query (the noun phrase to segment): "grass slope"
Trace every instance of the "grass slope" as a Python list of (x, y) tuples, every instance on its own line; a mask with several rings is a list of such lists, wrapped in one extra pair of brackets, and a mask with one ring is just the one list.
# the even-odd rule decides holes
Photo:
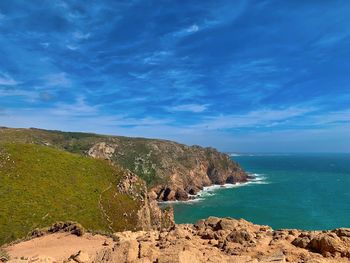
[[(57, 221), (65, 221), (70, 220), (79, 222), (85, 227), (92, 230), (110, 231), (110, 225), (116, 230), (133, 229), (136, 224), (136, 213), (139, 204), (128, 196), (117, 192), (116, 185), (124, 173), (123, 169), (110, 165), (104, 161), (81, 156), (53, 148), (34, 144), (10, 143), (1, 143), (2, 136), (0, 142), (0, 244), (24, 237), (27, 233), (35, 228), (47, 226)], [(112, 222), (108, 222), (106, 215), (102, 212), (101, 205)], [(127, 219), (123, 214), (128, 213)], [(11, 141), (8, 137), (4, 141)]]
[(163, 140), (140, 138), (135, 138), (120, 136), (109, 136), (89, 133), (73, 132), (66, 132), (51, 130), (45, 130), (33, 128), (27, 129), (21, 129), (0, 127), (0, 143), (6, 143), (10, 142), (17, 143), (27, 143), (43, 145), (47, 145), (73, 153), (84, 155), (86, 155), (87, 151), (96, 143), (101, 141), (112, 142), (118, 141), (121, 147), (122, 155), (118, 156), (118, 160), (112, 160), (116, 163), (130, 170), (138, 175), (146, 182), (148, 186), (152, 186), (156, 184), (164, 181), (164, 176), (157, 175), (156, 171), (152, 164), (159, 164), (159, 156), (148, 156), (147, 160), (143, 160), (142, 167), (135, 164), (135, 156), (146, 155), (150, 150), (148, 143), (166, 142)]

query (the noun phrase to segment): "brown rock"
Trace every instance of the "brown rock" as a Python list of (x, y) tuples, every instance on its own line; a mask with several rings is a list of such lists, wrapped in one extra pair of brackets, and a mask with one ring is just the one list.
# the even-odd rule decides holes
[(206, 221), (205, 219), (205, 224), (210, 227), (214, 229), (216, 229), (218, 224), (221, 220), (220, 218), (216, 217), (209, 217)]
[(340, 253), (344, 252), (344, 249), (340, 240), (336, 235), (334, 235), (327, 233), (329, 234), (322, 234), (318, 235), (311, 240), (307, 247), (309, 249), (313, 251), (321, 254), (325, 256), (329, 255), (326, 253), (329, 253), (334, 256), (336, 252)]
[(225, 218), (221, 219), (218, 223), (218, 225), (219, 229), (226, 230), (231, 230), (235, 229), (238, 225), (238, 221), (235, 219), (228, 218)]
[(348, 228), (340, 228), (333, 231), (334, 232), (335, 232), (338, 237), (350, 237), (350, 229)]
[(254, 236), (255, 235), (248, 230), (244, 229), (238, 229), (231, 231), (231, 232), (226, 238), (227, 241), (236, 243), (243, 244), (249, 241), (253, 240)]
[(184, 201), (188, 200), (188, 194), (182, 189), (180, 188), (176, 190), (175, 197), (176, 200)]

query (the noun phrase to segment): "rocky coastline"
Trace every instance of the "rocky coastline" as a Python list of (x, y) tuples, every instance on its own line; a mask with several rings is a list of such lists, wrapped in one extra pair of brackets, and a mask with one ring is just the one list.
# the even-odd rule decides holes
[(158, 200), (158, 204), (164, 205), (179, 202), (190, 202), (202, 200), (202, 197), (206, 195), (207, 192), (211, 192), (223, 189), (239, 187), (239, 186), (243, 186), (250, 183), (256, 182), (254, 181), (260, 179), (254, 174), (247, 174), (247, 180), (244, 180), (240, 182), (232, 183), (218, 184), (214, 184), (207, 186), (205, 186), (199, 189), (198, 192), (193, 192), (193, 194), (188, 193), (187, 197), (183, 199), (168, 200), (164, 201), (162, 200)]
[(215, 262), (257, 263), (262, 262), (295, 262), (318, 263), (333, 262), (341, 263), (350, 261), (350, 229), (342, 228), (325, 231), (306, 231), (291, 229), (274, 230), (268, 226), (257, 225), (241, 219), (209, 217), (194, 224), (173, 225), (167, 229), (130, 232), (131, 231), (118, 232), (108, 236), (80, 231), (75, 227), (68, 229), (53, 227), (55, 231), (50, 233), (44, 233), (32, 239), (3, 247), (2, 251), (8, 255), (8, 262), (15, 263), (43, 262), (102, 263), (115, 262), (138, 263), (154, 262), (163, 263), (167, 262), (180, 263)]
[[(110, 141), (99, 142), (93, 145), (87, 152), (89, 156), (96, 158), (105, 159), (129, 169), (147, 182), (147, 178), (152, 175), (154, 179), (148, 186), (149, 190), (149, 197), (154, 200), (161, 201), (185, 201), (190, 200), (206, 187), (214, 185), (219, 185), (243, 183), (247, 182), (251, 177), (235, 162), (226, 154), (222, 153), (211, 147), (204, 148), (199, 146), (188, 146), (174, 142), (158, 140), (146, 140), (141, 142), (130, 140), (127, 144), (117, 138), (110, 138)], [(133, 151), (132, 148), (139, 148), (142, 146), (143, 151)], [(126, 157), (129, 151), (133, 152), (132, 157)]]

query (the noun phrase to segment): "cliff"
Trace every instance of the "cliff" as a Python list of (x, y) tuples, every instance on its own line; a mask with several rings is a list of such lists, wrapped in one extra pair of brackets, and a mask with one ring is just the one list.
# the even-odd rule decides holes
[(203, 262), (234, 262), (238, 263), (279, 262), (298, 262), (313, 263), (332, 262), (336, 263), (349, 262), (350, 258), (350, 229), (338, 229), (327, 231), (273, 230), (267, 226), (256, 225), (241, 219), (221, 218), (211, 217), (194, 225), (177, 225), (170, 230), (158, 231), (118, 232), (109, 237), (87, 233), (81, 236), (57, 232), (53, 234), (49, 234), (27, 241), (3, 247), (3, 254), (10, 258), (9, 262), (23, 263), (28, 262), (71, 262), (90, 263), (125, 262), (129, 263), (154, 262), (192, 263)]
[(247, 181), (247, 177), (243, 170), (225, 154), (219, 152), (212, 148), (204, 148), (197, 146), (188, 146), (169, 141), (155, 140), (109, 138), (107, 140), (97, 143), (88, 150), (89, 155), (96, 158), (108, 159), (125, 167), (137, 174), (147, 182), (150, 189), (150, 196), (154, 199), (165, 201), (174, 200), (187, 200), (189, 195), (194, 195), (205, 186), (216, 184), (234, 183)]
[(44, 145), (83, 155), (88, 155), (95, 158), (104, 159), (128, 169), (137, 175), (145, 181), (149, 190), (149, 196), (153, 199), (165, 201), (172, 200), (187, 200), (190, 196), (195, 194), (205, 186), (216, 184), (243, 182), (247, 181), (247, 174), (240, 168), (238, 164), (231, 160), (228, 155), (221, 153), (212, 148), (205, 148), (197, 146), (189, 146), (170, 141), (153, 139), (137, 138), (133, 138), (118, 136), (108, 136), (84, 133), (74, 133), (55, 131), (49, 131), (37, 129), (20, 129), (0, 128), (0, 142), (14, 142), (31, 143)]

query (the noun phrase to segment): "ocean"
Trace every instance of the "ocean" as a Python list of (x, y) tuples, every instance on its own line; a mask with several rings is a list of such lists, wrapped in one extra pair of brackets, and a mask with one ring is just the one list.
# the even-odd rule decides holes
[(197, 220), (211, 216), (223, 217), (242, 218), (257, 224), (270, 225), (273, 229), (292, 228), (311, 230), (331, 229), (341, 227), (350, 227), (350, 154), (285, 154), (271, 155), (248, 155), (231, 157), (237, 162), (248, 172), (255, 175), (256, 179), (245, 184), (222, 187), (218, 186), (210, 187), (201, 192), (199, 197), (196, 201), (170, 203), (174, 208), (176, 223), (195, 223)]

